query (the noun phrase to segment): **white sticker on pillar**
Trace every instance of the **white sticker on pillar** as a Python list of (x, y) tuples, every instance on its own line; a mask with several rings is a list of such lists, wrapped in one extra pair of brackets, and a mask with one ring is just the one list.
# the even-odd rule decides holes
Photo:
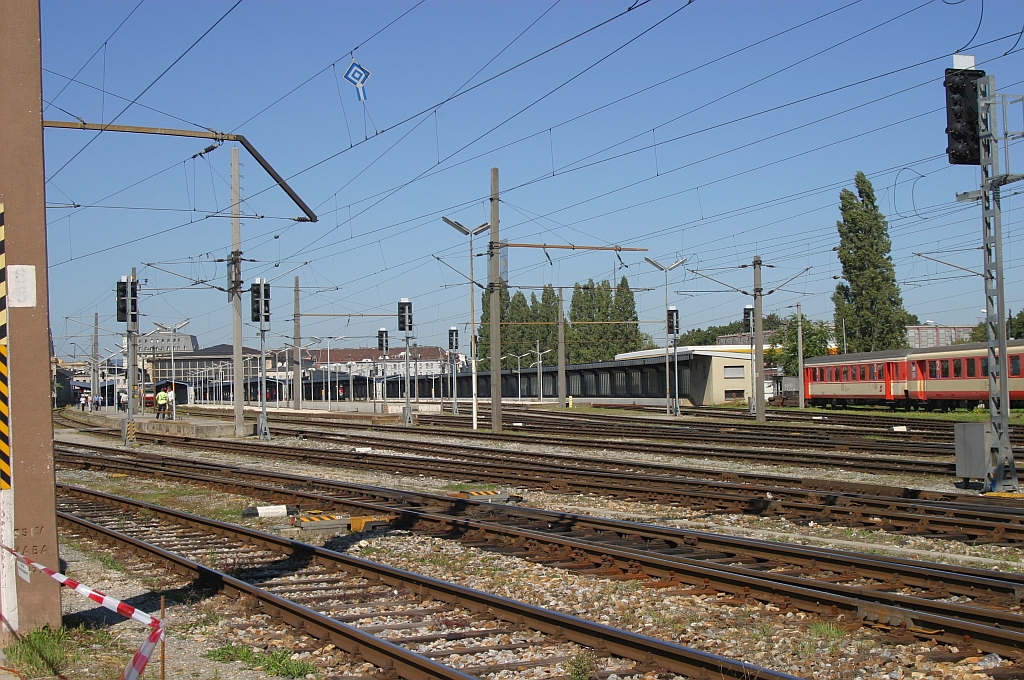
[(30, 582), (30, 571), (29, 567), (27, 563), (19, 559), (17, 562), (17, 575), (26, 582)]
[(36, 281), (36, 267), (32, 265), (21, 265), (7, 264), (8, 307), (33, 308), (37, 306)]

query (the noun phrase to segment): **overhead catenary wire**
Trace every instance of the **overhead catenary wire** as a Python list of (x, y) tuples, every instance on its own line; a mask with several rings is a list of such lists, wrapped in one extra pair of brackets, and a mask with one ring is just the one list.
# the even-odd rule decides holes
[[(237, 1), (183, 52), (154, 79), (132, 100), (116, 115), (109, 121), (108, 125), (113, 124), (134, 104), (159, 81), (197, 45), (236, 8), (240, 5), (243, 0), (235, 0)], [(48, 183), (58, 175), (96, 140), (103, 133), (100, 131), (58, 168), (46, 181)]]

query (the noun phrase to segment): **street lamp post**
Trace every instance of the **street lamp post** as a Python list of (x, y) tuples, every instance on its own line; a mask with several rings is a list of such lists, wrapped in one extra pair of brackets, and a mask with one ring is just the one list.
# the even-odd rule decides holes
[(336, 336), (325, 338), (327, 346), (327, 363), (328, 367), (327, 386), (327, 410), (332, 412), (332, 399), (331, 390), (333, 389), (332, 384), (333, 363), (331, 357), (331, 341), (344, 340), (346, 336)]
[(513, 357), (517, 359), (517, 378), (518, 400), (520, 402), (522, 401), (521, 378), (521, 358), (528, 356), (533, 352), (528, 352), (521, 355), (511, 354), (502, 356), (501, 359), (509, 358)]
[(457, 222), (446, 217), (442, 217), (443, 221), (464, 235), (469, 236), (469, 273), (470, 295), (470, 347), (472, 410), (472, 430), (478, 429), (477, 363), (476, 358), (477, 345), (475, 309), (475, 288), (476, 284), (474, 276), (474, 260), (473, 237), (490, 228), (490, 223), (485, 223), (474, 229), (469, 229)]
[[(182, 322), (173, 326), (169, 327), (171, 335), (171, 387), (173, 394), (173, 400), (171, 406), (171, 419), (176, 421), (176, 405), (177, 401), (176, 384), (176, 378), (175, 359), (174, 355), (175, 349), (175, 337), (178, 331), (189, 323), (191, 319), (187, 319)], [(156, 396), (155, 382), (154, 384), (154, 401)]]
[(555, 350), (549, 349), (542, 352), (540, 350), (540, 342), (538, 339), (536, 352), (537, 356), (537, 361), (533, 364), (537, 366), (538, 374), (538, 401), (542, 403), (543, 401), (543, 355)]
[[(666, 387), (666, 415), (672, 415), (671, 387), (669, 376), (670, 367), (669, 362), (669, 329), (666, 323), (665, 367)], [(670, 271), (686, 263), (686, 258), (676, 261), (667, 267), (648, 257), (643, 258), (650, 264), (656, 268), (664, 272), (665, 284), (665, 300), (666, 320), (668, 313), (668, 275)]]

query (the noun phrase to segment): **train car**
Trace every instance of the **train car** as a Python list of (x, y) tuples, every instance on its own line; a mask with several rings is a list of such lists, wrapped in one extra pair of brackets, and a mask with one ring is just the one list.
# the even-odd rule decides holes
[[(805, 360), (804, 390), (806, 403), (814, 406), (881, 405), (906, 409), (922, 408), (926, 410), (974, 407), (988, 399), (988, 375), (987, 342), (928, 348), (894, 350), (815, 357)], [(1024, 379), (1021, 372), (1021, 364), (1024, 359), (1024, 340), (1010, 340), (1008, 344), (1008, 360), (1010, 398), (1012, 407), (1024, 404)]]

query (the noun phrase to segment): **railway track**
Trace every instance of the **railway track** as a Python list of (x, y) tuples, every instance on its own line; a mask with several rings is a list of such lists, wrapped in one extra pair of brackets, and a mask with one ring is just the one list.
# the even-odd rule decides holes
[[(883, 452), (890, 455), (907, 455), (953, 457), (954, 451), (951, 433), (945, 442), (924, 441), (907, 441), (913, 435), (872, 431), (863, 437), (818, 427), (812, 428), (800, 425), (791, 428), (774, 426), (769, 428), (747, 423), (721, 423), (690, 421), (665, 421), (652, 419), (543, 412), (512, 411), (504, 415), (503, 429), (516, 433), (608, 440), (630, 439), (675, 444), (681, 446), (715, 446), (732, 445), (749, 447), (796, 448), (804, 452), (829, 451)], [(470, 416), (419, 414), (417, 418), (420, 425), (472, 433)], [(271, 414), (271, 419), (280, 423), (329, 422), (336, 419), (329, 415), (278, 413)], [(188, 412), (207, 417), (227, 418), (231, 416), (220, 409), (189, 407)], [(488, 411), (484, 409), (480, 418), (486, 420)], [(1024, 461), (1024, 450), (1019, 453)]]
[[(614, 673), (628, 678), (661, 668), (690, 678), (740, 678), (789, 679), (795, 676), (773, 671), (430, 578), (292, 540), (166, 508), (80, 488), (58, 485), (58, 519), (66, 528), (144, 555), (155, 564), (183, 573), (234, 595), (249, 597), (262, 610), (381, 669), (378, 677), (460, 680), (506, 671), (550, 669), (555, 676), (582, 649), (591, 649), (598, 660), (599, 678)], [(529, 655), (506, 664), (495, 664), (489, 655), (496, 651), (518, 651)]]
[[(480, 441), (501, 441), (529, 445), (548, 445), (585, 450), (602, 449), (638, 453), (712, 458), (718, 460), (749, 461), (771, 465), (818, 466), (870, 473), (918, 473), (950, 476), (956, 472), (953, 460), (918, 459), (898, 457), (859, 455), (850, 453), (822, 453), (792, 447), (793, 441), (788, 441), (785, 448), (770, 447), (768, 442), (741, 447), (709, 443), (694, 443), (686, 440), (670, 442), (660, 438), (649, 439), (610, 437), (604, 438), (580, 434), (579, 428), (557, 428), (550, 433), (542, 427), (511, 427), (511, 431), (496, 433), (459, 428), (455, 434), (448, 428), (446, 420), (423, 420), (425, 426), (414, 427), (390, 426), (386, 427), (346, 422), (327, 415), (296, 416), (276, 413), (270, 416), (272, 432), (289, 435), (301, 434), (316, 438), (327, 434), (322, 428), (334, 428), (348, 432), (355, 430), (375, 431), (410, 435), (429, 434), (449, 436)], [(226, 413), (194, 409), (194, 414), (227, 419)], [(952, 457), (942, 452), (941, 458)], [(510, 421), (511, 426), (522, 421)]]
[(815, 491), (796, 487), (772, 486), (674, 476), (592, 470), (581, 467), (496, 459), (505, 452), (497, 448), (491, 455), (469, 454), (453, 446), (379, 438), (376, 443), (383, 448), (405, 451), (408, 455), (372, 451), (372, 446), (354, 450), (350, 442), (345, 448), (317, 449), (306, 447), (192, 439), (167, 435), (140, 435), (140, 438), (214, 451), (303, 461), (361, 469), (372, 469), (398, 474), (495, 483), (500, 485), (559, 493), (591, 495), (673, 506), (683, 506), (714, 513), (748, 514), (786, 518), (797, 523), (816, 523), (884, 530), (899, 534), (945, 538), (969, 542), (1010, 543), (1024, 541), (1024, 503), (1014, 499), (990, 499), (991, 506), (980, 507), (976, 501), (959, 500), (955, 494), (926, 499), (927, 492), (919, 492), (916, 498), (908, 499), (870, 494)]
[(796, 610), (873, 625), (908, 636), (961, 644), (967, 639), (986, 650), (1016, 657), (1024, 647), (1024, 618), (1021, 614), (1024, 583), (1022, 575), (792, 545), (599, 518), (469, 501), (424, 493), (405, 492), (282, 473), (135, 452), (85, 453), (62, 450), (58, 455), (60, 465), (146, 476), (152, 475), (263, 499), (328, 510), (393, 517), (392, 525), (564, 568), (614, 578), (634, 580), (664, 592), (715, 595), (733, 602), (749, 597), (776, 605), (783, 611)]
[[(921, 417), (912, 418), (878, 413), (861, 413), (849, 410), (810, 410), (802, 411), (791, 409), (766, 409), (766, 418), (769, 423), (803, 423), (821, 425), (830, 425), (853, 429), (862, 429), (866, 431), (891, 431), (891, 427), (906, 427), (912, 433), (928, 434), (933, 436), (952, 437), (955, 421), (945, 419)], [(682, 407), (680, 411), (682, 415), (700, 418), (718, 418), (750, 422), (754, 420), (747, 410), (734, 408), (708, 407)], [(595, 408), (620, 409), (650, 413), (664, 413), (664, 407), (624, 405), (594, 405)]]

